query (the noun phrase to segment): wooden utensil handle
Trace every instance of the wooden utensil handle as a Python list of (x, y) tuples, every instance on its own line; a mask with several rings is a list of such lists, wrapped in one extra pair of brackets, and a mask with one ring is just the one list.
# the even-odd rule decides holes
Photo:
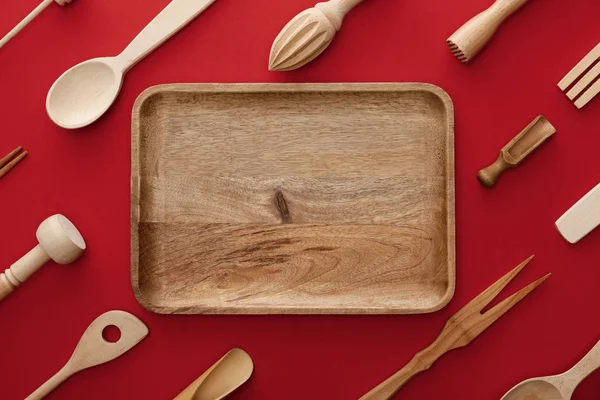
[(439, 357), (446, 352), (445, 343), (439, 338), (428, 347), (416, 354), (410, 362), (401, 369), (360, 398), (359, 400), (386, 400), (391, 398), (409, 381), (417, 374), (430, 368)]
[(479, 181), (486, 187), (492, 187), (497, 181), (500, 175), (506, 170), (513, 166), (505, 162), (502, 152), (497, 160), (491, 165), (479, 171), (478, 176)]
[(588, 376), (600, 367), (600, 340), (586, 355), (586, 356), (565, 374), (572, 378), (568, 380), (573, 386), (574, 384), (573, 391), (574, 391), (581, 381), (582, 381)]
[(9, 280), (6, 277), (4, 273), (0, 274), (0, 301), (2, 300), (15, 289), (15, 286), (11, 284)]
[(46, 396), (62, 383), (66, 380), (76, 372), (71, 370), (68, 364), (67, 364), (51, 378), (31, 394), (24, 400), (38, 400), (42, 399)]
[(41, 4), (40, 4), (28, 15), (17, 25), (0, 40), (0, 49), (17, 34), (35, 18), (39, 14), (50, 4), (54, 2), (54, 0), (43, 0)]
[(118, 57), (123, 63), (123, 72), (125, 72), (177, 32), (184, 27), (216, 0), (172, 0), (138, 35), (122, 53)]
[(488, 10), (493, 13), (498, 20), (499, 24), (509, 16), (521, 8), (521, 7), (530, 0), (497, 0)]

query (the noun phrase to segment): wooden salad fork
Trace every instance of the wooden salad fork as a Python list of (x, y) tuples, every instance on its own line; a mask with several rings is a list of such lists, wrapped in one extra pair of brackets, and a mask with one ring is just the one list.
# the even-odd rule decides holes
[(570, 88), (566, 94), (569, 99), (574, 100), (574, 105), (580, 109), (593, 99), (600, 91), (600, 80), (597, 79), (600, 77), (600, 43), (589, 53), (561, 80), (558, 85), (561, 90), (565, 91)]
[(476, 297), (448, 320), (444, 328), (436, 340), (428, 347), (415, 355), (413, 359), (403, 368), (360, 398), (360, 400), (380, 400), (389, 399), (405, 385), (415, 375), (430, 368), (435, 361), (450, 350), (466, 346), (474, 339), (548, 278), (550, 273), (525, 287), (485, 312), (481, 312), (532, 259), (533, 255), (514, 269)]

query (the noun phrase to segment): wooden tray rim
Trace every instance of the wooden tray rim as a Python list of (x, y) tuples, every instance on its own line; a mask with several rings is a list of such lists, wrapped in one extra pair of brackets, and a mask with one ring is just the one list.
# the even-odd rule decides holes
[[(451, 301), (455, 293), (456, 281), (455, 199), (454, 118), (454, 105), (447, 92), (434, 84), (418, 82), (382, 82), (380, 83), (184, 83), (155, 85), (146, 89), (136, 98), (132, 112), (131, 173), (130, 187), (131, 193), (130, 208), (130, 271), (132, 288), (137, 301), (147, 310), (158, 314), (273, 315), (288, 314), (311, 315), (357, 314), (370, 315), (425, 314), (439, 311)], [(214, 307), (197, 305), (189, 307), (180, 307), (156, 305), (146, 299), (139, 286), (139, 254), (140, 180), (140, 139), (141, 133), (140, 112), (145, 102), (150, 100), (155, 95), (167, 92), (192, 93), (213, 93), (318, 92), (409, 92), (411, 91), (426, 91), (438, 97), (444, 106), (447, 121), (446, 130), (446, 180), (447, 184), (446, 197), (447, 216), (446, 220), (447, 230), (447, 260), (448, 288), (438, 303), (430, 307), (422, 308), (404, 308), (360, 307), (332, 308), (267, 306), (267, 307), (244, 308), (237, 306)]]

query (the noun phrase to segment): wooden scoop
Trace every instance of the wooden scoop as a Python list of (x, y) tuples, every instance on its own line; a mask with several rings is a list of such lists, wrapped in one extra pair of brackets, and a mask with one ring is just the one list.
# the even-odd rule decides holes
[(234, 348), (212, 366), (175, 398), (175, 400), (217, 400), (225, 398), (249, 379), (253, 371), (253, 362), (249, 355), (243, 350), (238, 348)]
[(590, 352), (575, 366), (568, 371), (562, 374), (553, 376), (529, 379), (517, 385), (504, 395), (501, 400), (570, 400), (577, 386), (588, 376), (593, 372), (600, 367), (600, 342), (598, 342)]
[[(84, 333), (73, 354), (64, 367), (55, 375), (29, 396), (25, 400), (35, 400), (42, 399), (64, 381), (76, 373), (85, 369), (102, 364), (117, 358), (132, 348), (148, 335), (148, 328), (136, 317), (126, 312), (116, 310), (104, 313), (95, 320), (91, 324)], [(118, 341), (113, 343), (106, 341), (103, 337), (103, 330), (109, 326), (116, 326), (120, 331), (121, 335)]]
[(539, 116), (531, 123), (502, 149), (498, 158), (492, 165), (479, 171), (478, 176), (479, 181), (486, 187), (491, 187), (495, 184), (501, 173), (510, 168), (516, 167), (547, 139), (557, 131), (552, 124), (543, 116)]
[(341, 28), (345, 15), (364, 0), (331, 0), (327, 2), (319, 3), (314, 7), (301, 12), (286, 25), (275, 39), (271, 51), (269, 65), (269, 71), (286, 71), (298, 69), (316, 58), (328, 47), (335, 35)]

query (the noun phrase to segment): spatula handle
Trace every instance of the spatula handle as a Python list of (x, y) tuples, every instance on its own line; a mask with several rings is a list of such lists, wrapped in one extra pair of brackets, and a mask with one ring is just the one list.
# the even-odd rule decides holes
[(123, 73), (125, 72), (177, 32), (184, 27), (216, 0), (172, 0), (138, 35), (122, 53), (118, 57), (122, 64)]
[(507, 163), (504, 159), (502, 152), (496, 161), (491, 165), (479, 171), (477, 176), (479, 180), (483, 185), (487, 187), (491, 187), (495, 185), (500, 175), (507, 169), (512, 167), (512, 165)]
[(68, 364), (67, 364), (51, 378), (30, 395), (24, 400), (39, 400), (45, 397), (57, 387), (71, 376), (73, 375), (75, 371), (72, 371)]

